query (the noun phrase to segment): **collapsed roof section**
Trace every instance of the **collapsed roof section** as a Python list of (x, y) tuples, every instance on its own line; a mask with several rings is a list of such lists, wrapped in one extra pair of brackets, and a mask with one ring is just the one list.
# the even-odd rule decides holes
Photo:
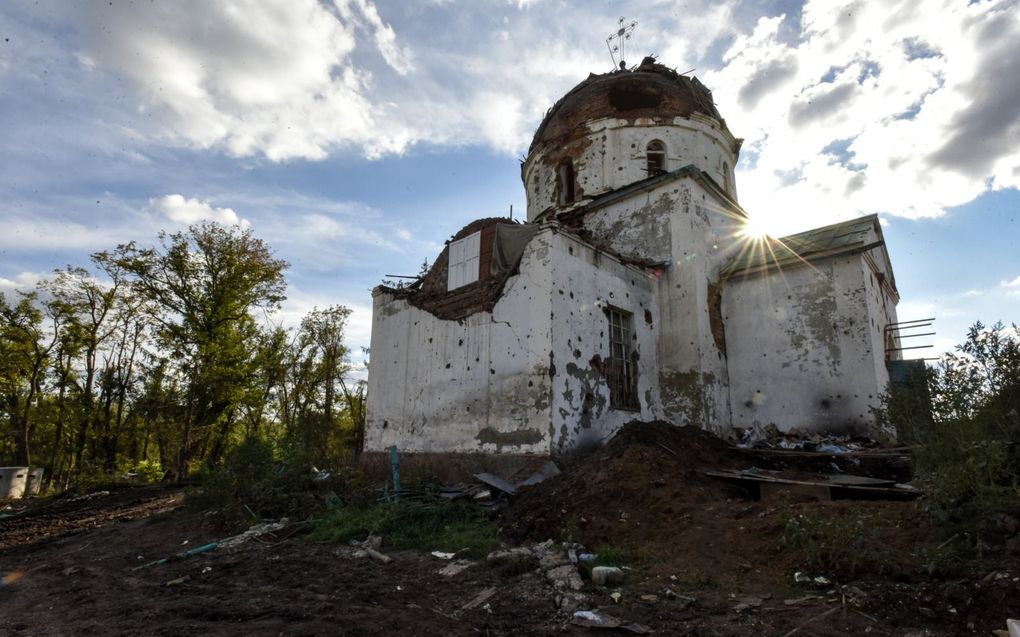
[(592, 74), (572, 89), (549, 110), (536, 132), (529, 151), (546, 142), (561, 144), (585, 131), (586, 122), (606, 117), (637, 118), (688, 117), (695, 112), (715, 119), (723, 130), (726, 124), (716, 107), (710, 90), (695, 78), (682, 75), (670, 68), (656, 62), (653, 57), (646, 57), (638, 66), (630, 70), (616, 70), (603, 74)]
[[(517, 223), (503, 217), (478, 219), (468, 224), (452, 237), (426, 274), (407, 287), (397, 288), (382, 286), (378, 288), (406, 301), (411, 305), (428, 312), (443, 320), (461, 320), (479, 312), (491, 312), (501, 296), (507, 280), (516, 273), (527, 245), (540, 228), (539, 224)], [(450, 265), (451, 244), (478, 235), (477, 276), (470, 277), (470, 282), (451, 288)]]

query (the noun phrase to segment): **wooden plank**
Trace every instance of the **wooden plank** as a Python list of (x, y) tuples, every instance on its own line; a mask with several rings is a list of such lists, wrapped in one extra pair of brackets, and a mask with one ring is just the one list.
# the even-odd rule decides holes
[(878, 451), (827, 452), (786, 449), (756, 448), (749, 448), (735, 447), (736, 451), (752, 455), (798, 456), (807, 457), (830, 457), (834, 456), (857, 457), (886, 457), (891, 458), (911, 456), (909, 447), (901, 447)]
[(918, 496), (919, 492), (911, 488), (866, 486), (835, 484), (822, 481), (795, 480), (754, 473), (730, 471), (705, 471), (704, 474), (713, 477), (741, 482), (745, 482), (812, 486), (830, 488), (853, 493), (889, 496), (900, 498), (910, 498)]

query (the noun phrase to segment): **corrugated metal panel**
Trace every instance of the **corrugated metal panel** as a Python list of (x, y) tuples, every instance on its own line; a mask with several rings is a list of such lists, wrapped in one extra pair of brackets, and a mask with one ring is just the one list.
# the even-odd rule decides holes
[(753, 269), (796, 262), (813, 255), (837, 253), (847, 249), (863, 246), (876, 221), (875, 214), (839, 223), (776, 239), (770, 237), (760, 244), (750, 244), (733, 259), (724, 269), (724, 273), (732, 273)]

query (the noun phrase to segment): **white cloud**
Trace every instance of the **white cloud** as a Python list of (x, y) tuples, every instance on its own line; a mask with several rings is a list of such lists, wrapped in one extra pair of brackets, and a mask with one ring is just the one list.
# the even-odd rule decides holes
[(256, 235), (265, 240), (298, 270), (320, 274), (363, 269), (376, 282), (385, 270), (399, 263), (401, 268), (413, 267), (421, 254), (436, 254), (443, 248), (419, 237), (377, 209), (356, 201), (340, 201), (283, 190), (253, 190), (245, 192), (224, 191), (215, 194), (215, 201), (229, 202), (232, 207), (244, 211)]
[(1020, 186), (1020, 146), (1010, 142), (1020, 136), (1020, 15), (1009, 2), (959, 3), (943, 0), (915, 3), (828, 2), (808, 0), (801, 16), (801, 32), (792, 41), (783, 35), (784, 18), (762, 18), (750, 33), (739, 36), (724, 56), (724, 66), (704, 76), (734, 133), (745, 138), (745, 160), (737, 174), (741, 200), (753, 214), (764, 217), (777, 235), (861, 214), (876, 212), (913, 218), (940, 216), (949, 207), (966, 203), (988, 189)]
[[(363, 0), (335, 0), (329, 5), (312, 0), (226, 0), (212, 4), (191, 0), (171, 6), (144, 4), (97, 8), (85, 18), (85, 49), (77, 56), (126, 80), (138, 96), (143, 113), (163, 141), (225, 151), (236, 156), (264, 156), (273, 161), (323, 158), (336, 151), (354, 147), (369, 157), (402, 153), (417, 141), (451, 146), (485, 144), (503, 153), (516, 154), (526, 147), (541, 116), (562, 94), (592, 71), (609, 71), (609, 58), (600, 39), (615, 28), (617, 15), (575, 10), (570, 20), (561, 20), (562, 5), (525, 0), (514, 6), (438, 3), (423, 7)], [(658, 25), (650, 20), (639, 45), (684, 56), (705, 50), (720, 36), (733, 31), (729, 8), (698, 1), (682, 22), (669, 12)], [(379, 57), (367, 55), (362, 39), (369, 40)], [(635, 48), (631, 57), (641, 57), (647, 51)]]
[(375, 5), (367, 0), (334, 0), (334, 4), (344, 19), (354, 22), (360, 22), (359, 17), (364, 20), (372, 33), (377, 49), (390, 67), (401, 75), (406, 75), (414, 69), (414, 54), (409, 48), (399, 45), (394, 31), (391, 26), (383, 21)]
[(40, 273), (25, 271), (17, 274), (10, 278), (0, 277), (0, 294), (2, 294), (10, 301), (16, 298), (16, 293), (19, 291), (27, 292), (34, 288), (40, 280), (44, 279), (44, 275)]
[(87, 15), (81, 65), (125, 79), (152, 130), (132, 133), (243, 156), (264, 156), (271, 160), (316, 159), (350, 148), (372, 157), (402, 152), (419, 141), (442, 146), (482, 144), (505, 154), (520, 154), (545, 111), (573, 84), (610, 66), (603, 39), (623, 13), (641, 18), (627, 52), (632, 63), (648, 52), (683, 70), (696, 66), (736, 136), (744, 137), (744, 160), (738, 168), (738, 190), (747, 208), (781, 234), (869, 212), (914, 218), (938, 216), (990, 189), (1020, 187), (1020, 89), (1020, 14), (1010, 0), (895, 2), (807, 1), (800, 15), (753, 17), (757, 4), (692, 2), (680, 16), (669, 3), (624, 2), (611, 9), (570, 10), (571, 20), (563, 20), (564, 3), (515, 0), (487, 4), (435, 2), (421, 6), (369, 0), (228, 0), (211, 4), (192, 0), (172, 7), (156, 4), (97, 7)]
[(1007, 280), (1001, 281), (1000, 286), (1001, 288), (1005, 289), (1007, 294), (1020, 296), (1020, 276), (1018, 276), (1011, 280)]
[(179, 194), (170, 194), (162, 197), (150, 199), (149, 204), (156, 211), (162, 214), (172, 221), (184, 224), (193, 224), (202, 221), (210, 221), (230, 225), (238, 224), (247, 225), (247, 221), (242, 221), (234, 210), (230, 208), (219, 208), (212, 206), (209, 202), (193, 198), (187, 198)]
[(159, 119), (168, 138), (183, 140), (200, 148), (223, 148), (237, 156), (263, 154), (272, 160), (325, 157), (331, 147), (344, 143), (364, 143), (374, 136), (370, 105), (362, 94), (367, 77), (349, 65), (348, 56), (355, 46), (352, 30), (315, 0), (278, 0), (274, 2), (242, 0), (209, 3), (194, 1), (166, 5), (154, 3), (122, 4), (87, 12), (87, 56), (130, 81), (140, 92), (143, 107)]

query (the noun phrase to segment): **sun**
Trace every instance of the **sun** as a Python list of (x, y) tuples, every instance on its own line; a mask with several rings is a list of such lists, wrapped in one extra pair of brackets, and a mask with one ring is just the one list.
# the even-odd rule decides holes
[(751, 216), (746, 219), (739, 231), (740, 236), (749, 240), (764, 240), (769, 234), (769, 230), (765, 221), (762, 217), (757, 217)]

